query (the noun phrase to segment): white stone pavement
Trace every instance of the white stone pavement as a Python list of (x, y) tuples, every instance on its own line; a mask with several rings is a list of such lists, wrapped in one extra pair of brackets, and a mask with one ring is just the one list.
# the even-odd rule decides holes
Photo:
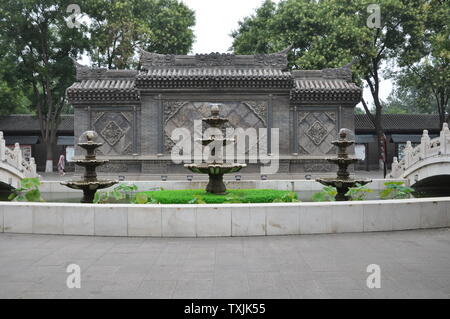
[[(267, 237), (209, 238), (127, 238), (0, 234), (0, 298), (450, 298), (450, 229), (415, 231)], [(81, 266), (81, 289), (68, 289), (66, 285), (66, 267), (73, 263)], [(381, 268), (381, 289), (370, 289), (366, 287), (367, 269), (368, 264), (378, 264)]]

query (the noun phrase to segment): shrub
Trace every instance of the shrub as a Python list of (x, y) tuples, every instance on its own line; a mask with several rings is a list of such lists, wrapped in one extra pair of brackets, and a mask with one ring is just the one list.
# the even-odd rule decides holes
[(337, 193), (337, 191), (335, 187), (330, 186), (326, 186), (319, 192), (317, 192), (313, 194), (311, 198), (313, 202), (331, 201), (335, 201), (335, 197)]
[(361, 200), (365, 200), (367, 195), (372, 192), (373, 192), (373, 190), (368, 188), (365, 186), (360, 184), (356, 184), (356, 187), (350, 188), (349, 189), (349, 190), (345, 195), (350, 197), (350, 200), (354, 201)]
[(409, 198), (414, 190), (414, 189), (410, 187), (404, 186), (404, 182), (398, 181), (399, 182), (393, 181), (389, 182), (384, 182), (385, 187), (384, 189), (380, 191), (380, 198), (383, 199), (402, 199)]
[(20, 182), (21, 187), (13, 190), (13, 193), (9, 195), (8, 199), (10, 200), (34, 202), (44, 202), (41, 196), (41, 191), (40, 193), (39, 187), (41, 183), (38, 177), (34, 178), (23, 178)]
[(148, 202), (156, 202), (162, 204), (212, 204), (235, 203), (260, 203), (283, 202), (289, 202), (298, 201), (296, 193), (287, 191), (263, 189), (251, 189), (243, 190), (228, 190), (227, 195), (217, 195), (208, 193), (203, 190), (175, 190), (153, 191), (139, 193), (135, 196), (140, 196), (140, 194), (145, 194), (148, 198)]
[(127, 201), (130, 203), (134, 202), (134, 194), (138, 188), (135, 184), (127, 184), (123, 183), (116, 186), (113, 190), (105, 192), (96, 192), (93, 203), (104, 203), (114, 201), (119, 202), (123, 201)]

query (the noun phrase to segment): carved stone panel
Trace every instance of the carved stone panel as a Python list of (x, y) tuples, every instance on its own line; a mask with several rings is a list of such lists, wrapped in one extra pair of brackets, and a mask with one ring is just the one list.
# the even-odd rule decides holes
[[(179, 128), (187, 128), (193, 136), (194, 130), (194, 120), (199, 120), (210, 116), (210, 106), (211, 102), (198, 102), (176, 101), (166, 101), (164, 104), (164, 123), (165, 145), (165, 151), (170, 152), (175, 143), (170, 137), (174, 129)], [(220, 116), (229, 119), (229, 126), (236, 128), (254, 128), (256, 129), (266, 127), (267, 109), (268, 105), (266, 101), (245, 101), (241, 102), (226, 102), (222, 104), (220, 111)]]
[(337, 127), (336, 112), (299, 112), (298, 118), (299, 146), (300, 154), (309, 155), (324, 155), (334, 153), (334, 146), (330, 143), (337, 138)]
[(92, 124), (93, 128), (99, 135), (99, 139), (103, 144), (98, 150), (98, 155), (131, 155), (133, 152), (133, 112), (101, 112), (93, 111), (92, 118), (93, 122)]

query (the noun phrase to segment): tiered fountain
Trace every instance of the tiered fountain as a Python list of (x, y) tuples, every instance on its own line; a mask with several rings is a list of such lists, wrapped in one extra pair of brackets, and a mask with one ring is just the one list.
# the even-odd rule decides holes
[[(211, 155), (204, 163), (198, 164), (185, 164), (184, 166), (195, 173), (208, 174), (209, 176), (209, 182), (206, 188), (207, 192), (215, 194), (226, 194), (226, 187), (223, 181), (223, 175), (229, 173), (237, 172), (247, 165), (246, 164), (230, 163), (223, 163), (223, 158), (216, 157), (216, 150), (214, 146), (211, 151)], [(202, 121), (207, 124), (212, 128), (215, 128), (221, 130), (224, 124), (228, 122), (228, 119), (219, 116), (220, 109), (218, 104), (212, 104), (211, 109), (211, 116), (207, 118), (203, 118)], [(202, 138), (200, 141), (204, 147), (212, 143), (217, 145), (217, 143), (221, 144), (224, 146), (230, 143), (235, 143), (235, 139), (229, 139), (212, 135), (208, 138)]]
[(347, 150), (348, 147), (354, 144), (354, 141), (347, 139), (347, 129), (343, 128), (339, 132), (339, 136), (338, 140), (332, 142), (333, 145), (337, 146), (338, 150), (337, 157), (331, 158), (327, 158), (326, 160), (337, 165), (339, 169), (338, 170), (336, 178), (326, 178), (316, 179), (316, 181), (324, 185), (328, 186), (332, 186), (337, 189), (337, 193), (335, 197), (336, 201), (346, 201), (350, 199), (349, 197), (345, 195), (348, 192), (349, 188), (355, 187), (357, 184), (364, 185), (372, 181), (368, 179), (356, 179), (350, 178), (350, 174), (348, 171), (348, 166), (357, 162), (357, 158), (349, 156)]
[(97, 190), (107, 188), (119, 182), (115, 180), (97, 180), (96, 167), (100, 166), (108, 162), (108, 160), (102, 160), (96, 159), (95, 150), (104, 144), (94, 142), (96, 135), (96, 131), (87, 131), (83, 134), (86, 138), (87, 142), (78, 143), (77, 145), (86, 150), (87, 153), (84, 159), (74, 161), (76, 165), (81, 166), (85, 168), (85, 173), (82, 180), (63, 182), (61, 184), (73, 189), (83, 190), (83, 197), (81, 201), (83, 203), (92, 203)]

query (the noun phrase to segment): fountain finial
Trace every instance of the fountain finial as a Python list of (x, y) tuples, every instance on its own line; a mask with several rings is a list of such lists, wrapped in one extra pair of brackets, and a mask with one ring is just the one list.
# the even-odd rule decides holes
[(341, 128), (339, 132), (339, 136), (341, 140), (342, 138), (342, 140), (347, 138), (347, 129), (343, 128)]
[(211, 115), (215, 117), (218, 117), (220, 112), (220, 109), (219, 104), (212, 104), (211, 109)]
[(88, 142), (93, 142), (95, 138), (95, 132), (93, 131), (86, 131), (86, 137)]

